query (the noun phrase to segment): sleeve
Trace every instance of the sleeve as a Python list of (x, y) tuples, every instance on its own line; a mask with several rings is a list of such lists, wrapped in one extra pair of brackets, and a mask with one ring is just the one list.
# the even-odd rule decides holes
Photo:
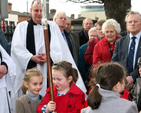
[(118, 61), (118, 49), (119, 45), (117, 40), (115, 44), (114, 52), (111, 59), (112, 62), (117, 61)]
[[(50, 100), (49, 92), (48, 94), (47, 92), (42, 101), (38, 106), (36, 112), (39, 113), (44, 113), (44, 109)], [(43, 111), (42, 112), (42, 110), (43, 110)]]
[[(86, 69), (85, 65), (86, 66), (83, 56), (84, 56), (84, 54), (83, 50), (82, 45), (79, 49), (78, 63), (78, 68), (82, 76), (83, 80), (87, 81), (85, 80), (88, 79), (89, 73)], [(84, 47), (84, 46), (83, 45), (83, 47)]]
[(93, 44), (89, 42), (92, 42), (90, 41), (89, 40), (88, 46), (85, 53), (84, 58), (85, 62), (89, 64), (92, 64), (93, 54), (93, 47), (91, 45)]
[(137, 82), (136, 82), (133, 88), (130, 92), (130, 93), (132, 96), (132, 102), (133, 100), (136, 104), (137, 102)]
[(137, 104), (136, 106), (135, 102), (132, 102), (131, 106), (129, 110), (130, 111), (126, 113), (140, 113), (138, 111)]
[(101, 51), (99, 47), (99, 43), (97, 43), (94, 48), (93, 55), (93, 65), (95, 66), (100, 63), (102, 62), (101, 55)]
[(8, 43), (5, 36), (4, 32), (0, 31), (0, 43), (7, 53), (10, 55), (10, 44), (8, 44)]
[(15, 113), (25, 113), (24, 107), (20, 98), (19, 98), (17, 99), (16, 100), (15, 109)]
[(80, 111), (85, 102), (85, 96), (83, 92), (82, 91), (80, 95), (78, 95), (78, 96), (75, 103), (75, 109), (73, 111), (69, 112), (66, 113), (80, 113)]

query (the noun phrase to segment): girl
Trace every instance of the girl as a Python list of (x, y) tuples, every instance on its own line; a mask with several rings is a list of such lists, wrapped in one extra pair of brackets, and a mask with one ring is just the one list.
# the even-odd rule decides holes
[(80, 113), (80, 110), (85, 101), (85, 97), (84, 94), (75, 84), (77, 80), (78, 76), (77, 70), (73, 68), (71, 63), (64, 61), (62, 61), (58, 63), (53, 65), (52, 68), (52, 76), (53, 80), (54, 102), (50, 100), (49, 89), (47, 89), (46, 94), (42, 102), (43, 103), (40, 103), (37, 109), (37, 113), (48, 113), (54, 111), (58, 113)]
[(32, 69), (27, 70), (23, 79), (24, 80), (22, 86), (23, 96), (22, 96), (16, 100), (16, 102), (15, 113), (36, 113), (36, 110), (39, 104), (39, 102), (40, 104), (43, 98), (40, 94), (39, 96), (39, 93), (42, 88), (43, 77), (40, 71), (36, 68), (32, 68)]
[(96, 83), (88, 96), (88, 105), (90, 106), (81, 110), (81, 113), (138, 113), (137, 107), (135, 103), (133, 102), (131, 102), (125, 99), (120, 98), (120, 94), (123, 90), (125, 86), (125, 77), (126, 73), (124, 69), (120, 64), (113, 62), (112, 63), (108, 63), (99, 65), (97, 68), (94, 68), (93, 73), (95, 77), (95, 79), (94, 83)]

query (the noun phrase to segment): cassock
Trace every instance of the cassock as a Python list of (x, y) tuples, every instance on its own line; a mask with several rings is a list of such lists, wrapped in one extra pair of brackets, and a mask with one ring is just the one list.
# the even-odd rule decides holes
[[(26, 45), (26, 38), (28, 22), (26, 21), (25, 21), (18, 24), (13, 35), (11, 50), (11, 56), (14, 61), (15, 61), (17, 68), (17, 75), (14, 83), (14, 87), (12, 91), (12, 97), (14, 100), (22, 95), (22, 94), (23, 93), (19, 92), (22, 84), (24, 75), (26, 71), (28, 63), (33, 55), (27, 50)], [(78, 70), (72, 56), (64, 39), (57, 24), (54, 22), (48, 21), (48, 23), (50, 27), (51, 36), (50, 39), (50, 55), (53, 62), (54, 63), (56, 63), (60, 61), (67, 61), (73, 64), (71, 65)], [(41, 25), (34, 25), (34, 34), (35, 46), (36, 54), (43, 53), (45, 53), (45, 50), (43, 26)], [(46, 92), (47, 86), (47, 65), (45, 62), (43, 65), (37, 64), (37, 68), (40, 70), (43, 75), (44, 79), (43, 80), (43, 86), (41, 91), (40, 94), (44, 96)], [(77, 82), (76, 84), (85, 94), (86, 90), (86, 89), (83, 82), (79, 72), (79, 77)]]
[[(13, 113), (13, 108), (12, 110), (10, 95), (9, 96), (11, 89), (12, 91), (13, 85), (13, 83), (16, 76), (16, 66), (12, 59), (11, 58), (3, 48), (0, 44), (0, 53), (1, 51), (0, 60), (0, 66), (2, 62), (6, 63), (7, 67), (8, 67), (7, 74), (4, 75), (0, 80), (0, 112), (3, 113)], [(9, 112), (10, 111), (12, 112)]]

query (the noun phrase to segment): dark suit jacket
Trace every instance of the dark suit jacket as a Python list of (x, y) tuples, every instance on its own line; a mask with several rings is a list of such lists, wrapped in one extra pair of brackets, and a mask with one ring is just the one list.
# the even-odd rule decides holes
[[(116, 61), (123, 65), (125, 67), (127, 67), (127, 60), (128, 54), (128, 50), (130, 39), (131, 38), (127, 35), (128, 36), (125, 36), (116, 41), (114, 52), (113, 56), (112, 57), (111, 61)], [(134, 69), (130, 74), (132, 77), (134, 81), (135, 82), (139, 75), (138, 70), (137, 61), (138, 59), (141, 55), (141, 36), (140, 39), (136, 55), (135, 67), (135, 71)]]
[(88, 34), (85, 32), (84, 27), (78, 35), (79, 35), (80, 46), (81, 46), (86, 43), (87, 43), (89, 39)]

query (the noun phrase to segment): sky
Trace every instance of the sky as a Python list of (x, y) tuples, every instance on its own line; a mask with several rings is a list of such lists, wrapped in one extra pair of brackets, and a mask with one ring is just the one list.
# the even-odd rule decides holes
[[(75, 14), (75, 18), (77, 18), (81, 11), (81, 7), (79, 7), (83, 4), (78, 4), (70, 2), (63, 2), (66, 0), (49, 0), (49, 9), (56, 9), (58, 11), (65, 11), (68, 17), (69, 16), (70, 18), (71, 14)], [(33, 0), (8, 0), (8, 2), (12, 3), (12, 10), (22, 12), (27, 12), (27, 8), (28, 10), (29, 13), (31, 5), (31, 4)], [(137, 11), (139, 11), (141, 14), (141, 8), (140, 3), (141, 5), (141, 0), (131, 0), (132, 10)], [(28, 7), (27, 7), (27, 3), (28, 3)]]

